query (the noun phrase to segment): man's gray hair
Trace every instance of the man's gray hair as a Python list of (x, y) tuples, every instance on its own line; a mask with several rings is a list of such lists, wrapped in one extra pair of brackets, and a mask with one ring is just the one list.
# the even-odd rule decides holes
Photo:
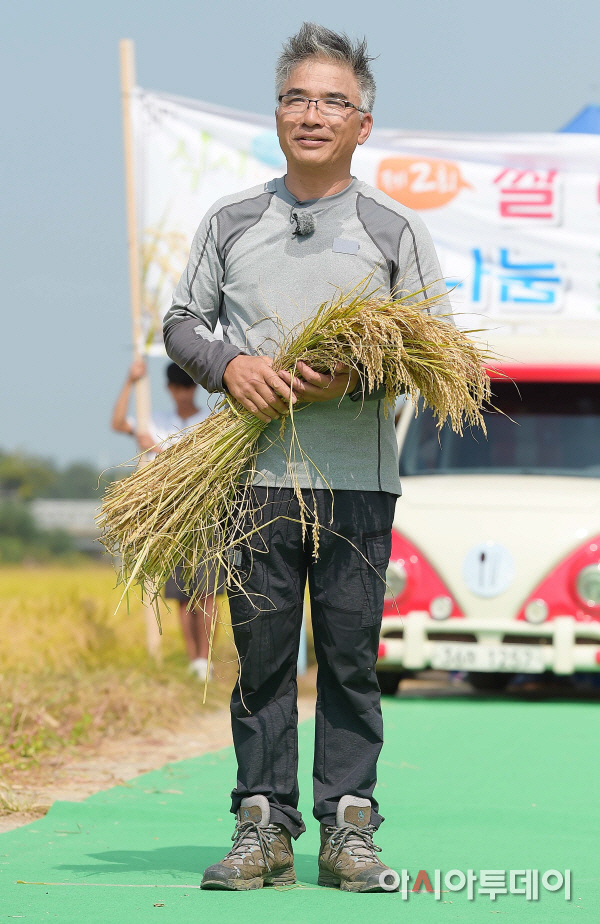
[(352, 41), (346, 33), (339, 34), (316, 23), (304, 22), (298, 33), (288, 39), (284, 44), (276, 65), (276, 94), (279, 95), (292, 70), (307, 59), (312, 58), (325, 59), (349, 66), (357, 79), (360, 95), (360, 109), (370, 113), (374, 106), (376, 85), (369, 63), (374, 59), (368, 55), (366, 39)]

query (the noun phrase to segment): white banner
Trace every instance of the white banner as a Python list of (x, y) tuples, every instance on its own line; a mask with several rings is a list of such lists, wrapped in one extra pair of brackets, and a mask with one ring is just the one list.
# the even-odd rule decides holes
[[(375, 130), (366, 144), (355, 151), (353, 174), (420, 213), (433, 236), (461, 326), (535, 330), (549, 319), (578, 319), (585, 327), (600, 319), (600, 136), (573, 134), (461, 134)], [(192, 237), (204, 213), (218, 198), (284, 174), (285, 164), (274, 129), (274, 118), (243, 113), (195, 101), (136, 89), (133, 100), (136, 152), (136, 185), (143, 256), (144, 328), (148, 353), (162, 350), (161, 321), (186, 262)]]

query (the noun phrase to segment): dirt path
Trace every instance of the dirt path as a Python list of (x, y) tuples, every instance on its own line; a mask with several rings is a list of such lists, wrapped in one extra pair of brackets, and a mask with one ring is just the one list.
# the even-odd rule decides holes
[[(37, 770), (28, 772), (19, 783), (13, 782), (9, 797), (15, 806), (28, 808), (0, 816), (0, 833), (28, 823), (44, 814), (55, 800), (80, 801), (93, 793), (113, 787), (144, 773), (159, 768), (167, 763), (201, 755), (232, 744), (228, 707), (204, 711), (178, 728), (176, 732), (162, 731), (104, 741), (95, 748), (78, 747), (76, 755), (58, 756)], [(299, 721), (314, 716), (314, 680), (309, 674), (303, 680), (298, 699)]]

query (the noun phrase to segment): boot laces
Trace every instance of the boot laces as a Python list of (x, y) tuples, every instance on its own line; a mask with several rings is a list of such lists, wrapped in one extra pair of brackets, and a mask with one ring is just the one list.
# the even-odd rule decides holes
[(338, 857), (342, 849), (346, 849), (357, 864), (365, 864), (379, 862), (375, 854), (381, 852), (381, 848), (373, 843), (373, 835), (376, 829), (372, 824), (360, 828), (352, 825), (347, 825), (342, 827), (330, 829), (333, 833), (330, 838), (329, 845), (332, 852), (332, 858)]
[(251, 820), (241, 823), (237, 823), (232, 838), (233, 846), (224, 859), (234, 862), (238, 861), (243, 863), (244, 859), (250, 856), (258, 847), (268, 869), (270, 867), (269, 861), (275, 859), (275, 855), (270, 845), (279, 831), (275, 824), (271, 824), (266, 826), (260, 825), (256, 822)]

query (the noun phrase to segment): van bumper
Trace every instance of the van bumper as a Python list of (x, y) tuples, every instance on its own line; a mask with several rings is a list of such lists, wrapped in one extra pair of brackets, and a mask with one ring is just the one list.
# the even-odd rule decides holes
[[(559, 675), (568, 675), (577, 672), (600, 671), (600, 622), (581, 623), (570, 616), (560, 616), (539, 625), (532, 624), (519, 620), (512, 621), (474, 618), (464, 619), (433, 620), (427, 612), (414, 611), (404, 616), (385, 616), (382, 621), (377, 671), (405, 669), (416, 670), (455, 664), (446, 668), (509, 673), (550, 671)], [(533, 666), (528, 666), (527, 645), (530, 649)], [(497, 646), (496, 651), (490, 651), (490, 646)]]

